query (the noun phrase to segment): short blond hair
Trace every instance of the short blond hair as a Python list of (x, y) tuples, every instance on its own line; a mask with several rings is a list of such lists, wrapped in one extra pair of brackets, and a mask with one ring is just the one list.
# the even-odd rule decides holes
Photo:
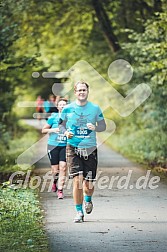
[(76, 90), (78, 84), (85, 84), (88, 90), (89, 88), (88, 82), (87, 84), (85, 81), (81, 80), (82, 81), (78, 81), (78, 82), (74, 84), (74, 90)]

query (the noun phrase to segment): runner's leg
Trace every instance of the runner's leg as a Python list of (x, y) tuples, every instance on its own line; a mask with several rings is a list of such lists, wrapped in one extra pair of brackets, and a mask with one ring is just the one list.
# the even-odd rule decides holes
[(75, 205), (78, 205), (83, 203), (83, 175), (77, 175), (79, 176), (75, 176), (73, 179), (73, 197)]
[(51, 165), (51, 170), (53, 177), (53, 182), (52, 191), (56, 192), (57, 190), (57, 183), (59, 176), (59, 165)]
[(75, 219), (74, 217), (74, 222), (77, 223), (83, 222), (84, 220), (83, 205), (82, 207), (83, 203), (83, 175), (78, 175), (73, 178), (73, 197), (77, 213)]
[(92, 196), (94, 191), (94, 187), (92, 182), (90, 181), (84, 180), (83, 183), (83, 189), (84, 195)]
[(58, 189), (61, 190), (63, 189), (66, 177), (66, 162), (62, 161), (60, 161), (59, 164), (59, 176), (58, 185)]

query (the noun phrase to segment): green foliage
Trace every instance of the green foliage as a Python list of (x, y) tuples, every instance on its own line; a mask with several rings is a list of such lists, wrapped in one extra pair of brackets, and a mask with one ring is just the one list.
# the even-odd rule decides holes
[[(142, 83), (147, 83), (152, 89), (151, 97), (131, 116), (125, 121), (124, 128), (119, 121), (120, 131), (118, 136), (119, 142), (122, 136), (122, 145), (116, 145), (120, 152), (136, 157), (136, 159), (156, 165), (166, 166), (167, 158), (166, 136), (167, 122), (167, 117), (165, 100), (167, 100), (166, 72), (167, 58), (167, 36), (166, 29), (167, 15), (165, 11), (160, 13), (157, 13), (154, 19), (148, 20), (145, 26), (145, 31), (143, 34), (134, 32), (129, 36), (131, 42), (125, 44), (124, 48), (133, 60), (135, 73), (133, 83), (132, 81), (132, 86)], [(130, 127), (129, 135), (126, 136), (127, 127)], [(134, 127), (135, 124), (138, 128)], [(165, 10), (165, 4), (163, 9)], [(126, 141), (126, 147), (124, 146)]]
[[(148, 1), (130, 0), (118, 1), (104, 0), (106, 1), (77, 0), (51, 1), (19, 0), (16, 3), (10, 0), (2, 0), (0, 12), (1, 38), (0, 48), (1, 68), (1, 75), (0, 92), (3, 94), (0, 99), (0, 118), (1, 123), (0, 128), (2, 139), (1, 143), (9, 147), (9, 142), (13, 137), (15, 130), (11, 126), (15, 121), (13, 114), (21, 117), (23, 116), (30, 117), (34, 111), (33, 108), (21, 109), (17, 107), (17, 101), (35, 100), (37, 96), (41, 94), (46, 100), (48, 94), (52, 92), (51, 87), (54, 82), (62, 82), (65, 80), (53, 79), (46, 79), (42, 77), (42, 72), (53, 71), (67, 71), (77, 60), (86, 60), (104, 77), (108, 79), (107, 72), (107, 68), (112, 61), (118, 58), (123, 58), (129, 61), (135, 70), (133, 78), (129, 84), (117, 88), (121, 93), (125, 95), (137, 85), (144, 82), (150, 85), (152, 89), (152, 94), (150, 98), (128, 118), (123, 119), (114, 112), (110, 110), (107, 117), (113, 118), (117, 125), (117, 133), (118, 137), (123, 136), (129, 127), (137, 142), (141, 137), (141, 133), (137, 134), (135, 133), (142, 130), (144, 139), (145, 130), (156, 131), (161, 132), (163, 137), (167, 126), (167, 115), (165, 111), (165, 101), (167, 97), (167, 92), (165, 83), (166, 77), (166, 26), (167, 17), (165, 12), (167, 3), (163, 0), (159, 1), (146, 0)], [(116, 53), (111, 50), (109, 44), (106, 39), (107, 35), (104, 30), (104, 23), (113, 28), (112, 32), (117, 37), (122, 49)], [(109, 87), (103, 87), (103, 99), (101, 99), (102, 95), (101, 88), (97, 87), (96, 102), (100, 104), (104, 102), (109, 104), (110, 100), (106, 97), (110, 91)], [(104, 9), (103, 23), (99, 18), (93, 4), (95, 2)], [(152, 144), (146, 143), (146, 145), (152, 146), (154, 152), (159, 153), (157, 139), (151, 139)], [(32, 72), (36, 71), (40, 73), (40, 78), (32, 78)], [(162, 142), (162, 150), (165, 156), (166, 150)], [(152, 161), (158, 160), (151, 153)], [(93, 85), (96, 84), (95, 80), (91, 80)]]
[(27, 189), (25, 190), (23, 189), (13, 190), (6, 186), (6, 188), (0, 188), (0, 220), (1, 224), (0, 231), (1, 243), (0, 247), (1, 251), (8, 252), (6, 251), (15, 252), (13, 251), (24, 252), (29, 251), (38, 252), (39, 250), (44, 252), (48, 251), (48, 243), (42, 227), (42, 220), (41, 211), (38, 199), (36, 194), (34, 190)]
[(152, 166), (160, 166), (164, 167), (164, 165), (167, 161), (167, 157), (165, 155), (167, 151), (166, 145), (167, 139), (166, 133), (165, 135), (163, 131), (157, 131), (157, 129), (146, 129), (134, 131), (134, 129), (129, 130), (127, 131), (126, 129), (120, 134), (115, 133), (108, 141), (108, 144), (113, 148), (124, 155), (130, 158), (134, 161), (144, 164)]
[[(16, 163), (16, 161), (17, 157), (39, 139), (39, 133), (32, 127), (26, 125), (21, 121), (20, 121), (17, 127), (16, 133), (15, 137), (11, 139), (11, 138), (12, 137), (8, 136), (8, 132), (5, 131), (3, 137), (3, 144), (1, 140), (0, 150), (1, 154), (0, 159), (0, 163), (1, 169), (0, 167), (0, 172), (12, 172), (17, 171), (21, 169)], [(6, 144), (5, 142), (6, 139)]]
[[(65, 79), (46, 79), (42, 77), (42, 72), (53, 71), (66, 71), (79, 60), (87, 60), (104, 78), (108, 79), (107, 70), (110, 63), (116, 59), (121, 58), (128, 60), (134, 68), (133, 78), (129, 84), (117, 88), (121, 94), (125, 95), (136, 86), (143, 82), (149, 84), (152, 89), (152, 96), (130, 116), (126, 118), (122, 118), (115, 112), (111, 110), (105, 111), (105, 116), (115, 121), (117, 126), (116, 133), (108, 140), (111, 147), (136, 161), (155, 166), (165, 167), (167, 162), (167, 138), (166, 134), (167, 122), (166, 104), (167, 96), (166, 76), (167, 54), (167, 38), (166, 29), (167, 17), (165, 0), (158, 1), (154, 0), (141, 1), (126, 0), (116, 1), (106, 0), (102, 1), (82, 0), (65, 0), (61, 1), (43, 0), (20, 0), (16, 1), (8, 0), (1, 0), (0, 7), (0, 54), (1, 64), (0, 73), (1, 77), (0, 82), (0, 164), (2, 172), (21, 170), (15, 163), (17, 156), (29, 147), (39, 138), (36, 130), (19, 126), (16, 117), (31, 117), (35, 108), (18, 108), (17, 103), (21, 101), (34, 101), (39, 94), (46, 99), (51, 92), (52, 84), (56, 82), (63, 82)], [(13, 190), (8, 187), (0, 190), (0, 198), (1, 244), (0, 251), (47, 251), (46, 239), (43, 234), (39, 205), (35, 195), (31, 190)], [(115, 53), (111, 50), (102, 25), (93, 6), (93, 2), (99, 2), (104, 9), (108, 23), (108, 27), (113, 27), (112, 31), (117, 38), (122, 50)], [(111, 88), (98, 86), (95, 79), (90, 79), (92, 85), (96, 86), (95, 102), (99, 104), (110, 104), (108, 97)], [(40, 77), (35, 79), (31, 74), (36, 71), (40, 73)]]

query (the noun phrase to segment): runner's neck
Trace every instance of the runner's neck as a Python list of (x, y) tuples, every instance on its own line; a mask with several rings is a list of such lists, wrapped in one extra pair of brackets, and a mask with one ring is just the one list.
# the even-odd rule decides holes
[(87, 99), (86, 101), (82, 101), (76, 100), (76, 104), (79, 106), (83, 106), (87, 104), (88, 103)]

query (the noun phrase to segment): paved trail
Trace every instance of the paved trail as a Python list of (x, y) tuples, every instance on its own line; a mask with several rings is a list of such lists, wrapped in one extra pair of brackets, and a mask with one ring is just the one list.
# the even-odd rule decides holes
[[(46, 228), (49, 238), (51, 252), (61, 251), (62, 252), (95, 251), (104, 252), (102, 251), (121, 252), (167, 252), (167, 185), (161, 181), (154, 184), (157, 185), (157, 189), (150, 189), (148, 185), (151, 180), (153, 175), (148, 173), (148, 179), (146, 189), (136, 189), (137, 183), (141, 177), (146, 175), (146, 170), (130, 162), (104, 145), (99, 148), (99, 161), (98, 178), (95, 187), (95, 192), (93, 197), (94, 209), (91, 214), (85, 216), (85, 222), (78, 224), (72, 222), (75, 212), (72, 196), (72, 186), (70, 186), (71, 180), (67, 181), (65, 192), (65, 198), (62, 200), (58, 200), (55, 193), (45, 191), (40, 193), (42, 205), (45, 211)], [(44, 175), (49, 169), (50, 165), (46, 156), (37, 163), (36, 174)], [(125, 184), (128, 173), (130, 180), (128, 184)], [(127, 189), (119, 188), (124, 185), (127, 185)], [(143, 179), (139, 185), (144, 183)], [(115, 182), (112, 181), (115, 177)], [(41, 148), (45, 148), (43, 145)]]

